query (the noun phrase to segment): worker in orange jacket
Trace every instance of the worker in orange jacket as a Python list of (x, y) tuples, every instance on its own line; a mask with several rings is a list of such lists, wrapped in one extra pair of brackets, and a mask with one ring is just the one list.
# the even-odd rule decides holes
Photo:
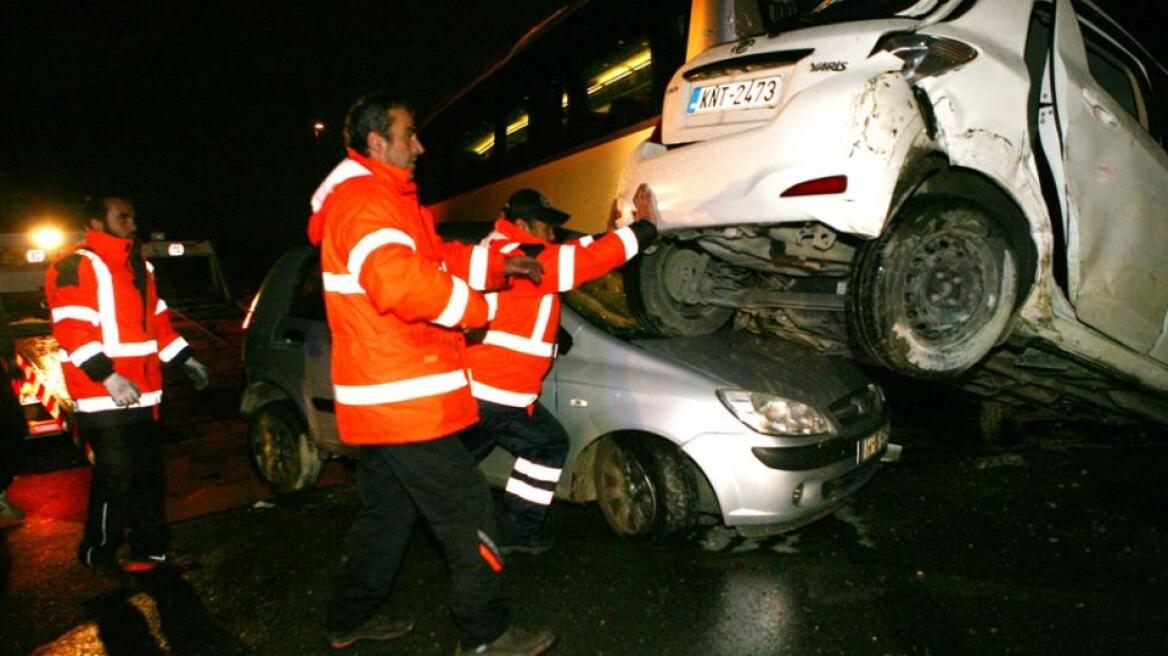
[(500, 593), (502, 562), (495, 544), (495, 520), (487, 484), (457, 434), (479, 419), (467, 376), (463, 330), (485, 325), (489, 308), (480, 290), (502, 286), (509, 275), (539, 277), (540, 265), (527, 256), (507, 257), (498, 251), (442, 241), (436, 234), (431, 213), (419, 204), (412, 169), (424, 150), (416, 134), (413, 112), (400, 100), (379, 94), (361, 98), (350, 108), (344, 129), (349, 155), (329, 173), (312, 198), (314, 212), (309, 225), (309, 240), (320, 245), (323, 290), (332, 340), (332, 376), (339, 436), (344, 443), (361, 447), (358, 468), (362, 508), (349, 533), (347, 554), (326, 619), (326, 638), (334, 648), (344, 648), (360, 640), (391, 640), (411, 630), (411, 621), (377, 618), (374, 613), (388, 597), (417, 515), (425, 516), (444, 550), (452, 578), (452, 611), (462, 633), (460, 649), (477, 654), (539, 654), (552, 646), (552, 632), (511, 628)]
[(91, 447), (94, 461), (88, 503), (88, 517), (77, 557), (87, 568), (113, 567), (124, 527), (132, 520), (129, 557), (121, 565), (128, 571), (146, 571), (162, 565), (184, 565), (190, 561), (185, 554), (177, 560), (169, 549), (169, 532), (164, 513), (165, 477), (158, 410), (162, 400), (162, 363), (180, 365), (201, 391), (209, 382), (206, 368), (194, 358), (187, 342), (172, 328), (166, 303), (158, 296), (152, 266), (143, 256), (134, 236), (136, 229), (135, 211), (129, 200), (116, 196), (95, 196), (86, 202), (87, 229), (83, 242), (63, 254), (46, 273), (45, 291), (51, 314), (53, 335), (58, 343), (65, 382), (75, 408), (74, 418), (84, 441)]
[(479, 402), (480, 423), (464, 433), (464, 442), (479, 461), (497, 444), (517, 456), (504, 491), (507, 513), (503, 518), (501, 551), (537, 554), (547, 550), (552, 542), (541, 530), (554, 494), (569, 447), (568, 435), (553, 415), (537, 401), (543, 381), (557, 352), (560, 315), (559, 292), (568, 291), (620, 267), (656, 238), (658, 214), (651, 189), (642, 184), (633, 197), (637, 221), (596, 238), (589, 236), (561, 244), (554, 243), (556, 227), (563, 225), (570, 215), (554, 208), (546, 198), (534, 189), (520, 189), (511, 196), (501, 218), (483, 244), (502, 251), (536, 253), (545, 270), (541, 281), (519, 280), (506, 290), (486, 295), (493, 312), (489, 327), (481, 342), (470, 346), (471, 392)]

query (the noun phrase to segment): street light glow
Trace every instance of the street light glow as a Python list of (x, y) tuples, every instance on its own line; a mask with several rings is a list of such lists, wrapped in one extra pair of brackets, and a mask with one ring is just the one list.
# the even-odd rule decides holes
[(33, 230), (30, 235), (32, 243), (39, 249), (46, 251), (52, 251), (57, 249), (63, 244), (64, 236), (60, 229), (50, 226), (43, 226)]

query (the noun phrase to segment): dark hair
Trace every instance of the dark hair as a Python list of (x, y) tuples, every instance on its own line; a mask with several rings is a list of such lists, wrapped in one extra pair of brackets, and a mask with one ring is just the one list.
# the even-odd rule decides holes
[(97, 220), (104, 225), (108, 211), (107, 201), (114, 198), (121, 199), (133, 203), (129, 196), (115, 192), (111, 193), (96, 193), (85, 197), (83, 208), (83, 219), (86, 226), (91, 219)]
[(389, 111), (394, 108), (410, 110), (409, 104), (402, 98), (383, 92), (376, 92), (360, 98), (351, 105), (346, 115), (344, 129), (345, 145), (363, 155), (368, 155), (366, 138), (370, 131), (388, 138), (391, 124)]

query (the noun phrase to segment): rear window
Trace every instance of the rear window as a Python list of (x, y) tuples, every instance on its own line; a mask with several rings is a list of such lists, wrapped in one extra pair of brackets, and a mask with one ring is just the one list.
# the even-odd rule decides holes
[(932, 11), (939, 3), (935, 0), (759, 0), (759, 9), (764, 27), (771, 34), (805, 27), (853, 21), (892, 18), (920, 18)]

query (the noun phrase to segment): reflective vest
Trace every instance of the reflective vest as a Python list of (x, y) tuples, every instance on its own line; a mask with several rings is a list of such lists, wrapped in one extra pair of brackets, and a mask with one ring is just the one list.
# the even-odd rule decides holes
[(503, 255), (483, 247), (443, 242), (436, 234), (431, 213), (420, 205), (409, 171), (368, 159), (350, 150), (349, 157), (334, 168), (312, 197), (313, 215), (309, 223), (309, 240), (321, 247), (322, 282), (332, 341), (332, 375), (337, 423), (341, 440), (349, 444), (390, 444), (425, 441), (447, 436), (478, 421), (477, 406), (470, 393), (462, 328), (483, 326), (487, 320), (487, 304), (479, 290), (502, 286)]
[[(53, 335), (60, 348), (59, 355), (66, 383), (81, 425), (90, 420), (97, 423), (99, 413), (125, 413), (151, 407), (154, 419), (162, 396), (161, 362), (182, 362), (191, 355), (188, 343), (172, 327), (166, 303), (158, 297), (152, 264), (145, 262), (144, 290), (135, 283), (130, 257), (142, 257), (133, 251), (135, 242), (92, 229), (87, 231), (84, 241), (60, 257), (46, 274), (45, 292), (51, 312)], [(118, 408), (101, 381), (115, 371), (133, 381), (142, 393), (136, 406)]]
[(509, 289), (485, 295), (492, 311), (490, 325), (483, 341), (468, 348), (472, 377), (472, 393), (478, 399), (512, 407), (528, 407), (539, 397), (542, 380), (551, 367), (560, 319), (560, 301), (558, 293), (570, 290), (605, 274), (622, 265), (638, 253), (642, 242), (649, 242), (657, 232), (648, 223), (645, 228), (624, 227), (596, 239), (590, 236), (561, 244), (545, 243), (506, 219), (499, 219), (483, 244), (505, 253), (515, 252), (526, 244), (543, 247), (536, 258), (545, 266), (542, 280), (538, 285), (527, 279), (514, 279)]

